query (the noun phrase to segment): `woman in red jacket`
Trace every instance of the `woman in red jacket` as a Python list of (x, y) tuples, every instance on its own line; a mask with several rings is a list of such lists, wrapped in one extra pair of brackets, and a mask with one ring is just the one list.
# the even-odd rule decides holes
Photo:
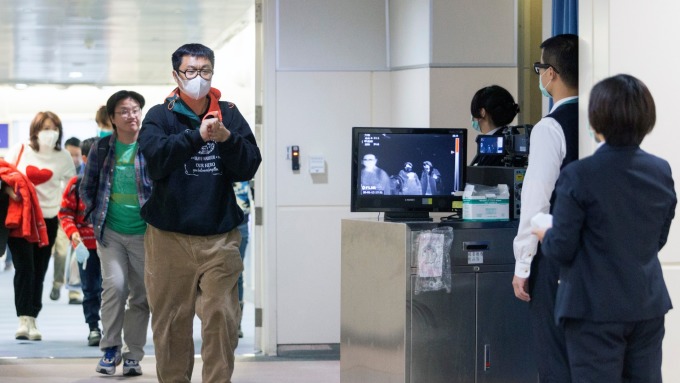
[(70, 154), (61, 147), (63, 131), (61, 121), (54, 112), (39, 112), (31, 122), (28, 140), (17, 144), (10, 148), (5, 158), (8, 163), (12, 164), (31, 181), (35, 188), (47, 231), (48, 242), (47, 246), (31, 242), (25, 239), (11, 236), (8, 240), (8, 246), (12, 254), (16, 272), (14, 278), (15, 302), (16, 311), (19, 318), (19, 326), (15, 334), (15, 339), (41, 340), (42, 336), (36, 325), (36, 318), (42, 308), (43, 283), (51, 255), (51, 249), (55, 241), (58, 227), (57, 214), (60, 206), (63, 184), (76, 174)]

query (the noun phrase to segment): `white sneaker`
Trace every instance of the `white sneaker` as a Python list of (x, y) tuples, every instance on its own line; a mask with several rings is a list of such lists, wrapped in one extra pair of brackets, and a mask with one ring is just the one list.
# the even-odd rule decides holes
[(131, 359), (127, 359), (124, 361), (123, 368), (123, 375), (126, 376), (138, 376), (142, 375), (142, 370), (140, 364), (139, 366), (139, 361)]
[(42, 339), (41, 333), (40, 332), (37, 328), (36, 322), (36, 318), (32, 317), (27, 317), (28, 327), (28, 339), (34, 341), (38, 341)]
[(15, 339), (20, 340), (28, 340), (29, 338), (29, 330), (28, 317), (26, 316), (19, 316), (19, 326), (15, 334)]

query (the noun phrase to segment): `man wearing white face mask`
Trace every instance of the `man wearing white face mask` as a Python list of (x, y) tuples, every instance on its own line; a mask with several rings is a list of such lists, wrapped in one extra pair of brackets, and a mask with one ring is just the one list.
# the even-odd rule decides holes
[[(61, 121), (55, 113), (47, 111), (38, 113), (31, 123), (28, 142), (19, 143), (11, 148), (5, 157), (7, 162), (16, 166), (34, 185), (47, 232), (48, 245), (43, 247), (24, 238), (9, 237), (8, 246), (13, 255), (16, 272), (14, 280), (16, 312), (19, 319), (19, 326), (15, 334), (15, 339), (41, 340), (42, 336), (36, 325), (36, 319), (42, 308), (42, 295), (44, 278), (48, 267), (52, 248), (55, 242), (58, 226), (57, 214), (59, 210), (61, 199), (62, 185), (76, 174), (70, 154), (60, 146), (63, 132)], [(38, 222), (39, 228), (42, 222)]]
[(528, 165), (522, 188), (519, 230), (513, 244), (516, 261), (515, 272), (512, 283), (515, 295), (518, 299), (529, 302), (531, 324), (540, 383), (571, 382), (563, 330), (556, 325), (554, 318), (554, 306), (559, 276), (559, 267), (553, 260), (545, 258), (538, 247), (538, 238), (531, 233), (531, 218), (540, 213), (549, 213), (552, 209), (555, 185), (561, 168), (578, 159), (578, 39), (576, 35), (566, 34), (552, 37), (541, 43), (542, 50), (541, 61), (534, 64), (534, 70), (539, 76), (539, 87), (542, 94), (553, 99), (554, 105), (549, 113), (536, 124), (531, 132)]
[(230, 382), (234, 367), (234, 352), (238, 342), (238, 328), (241, 316), (238, 296), (237, 281), (243, 267), (239, 251), (241, 237), (238, 227), (245, 216), (236, 201), (232, 182), (252, 180), (262, 159), (251, 128), (233, 103), (220, 101), (221, 91), (210, 87), (214, 69), (214, 52), (201, 44), (185, 44), (172, 54), (173, 76), (178, 85), (163, 103), (150, 109), (143, 122), (138, 141), (147, 163), (148, 175), (154, 181), (150, 199), (142, 206), (141, 215), (148, 225), (145, 237), (145, 281), (152, 318), (153, 337), (156, 353), (156, 368), (159, 382), (190, 381), (194, 362), (193, 319), (196, 313), (201, 320), (203, 343), (201, 353), (203, 361), (202, 382)]

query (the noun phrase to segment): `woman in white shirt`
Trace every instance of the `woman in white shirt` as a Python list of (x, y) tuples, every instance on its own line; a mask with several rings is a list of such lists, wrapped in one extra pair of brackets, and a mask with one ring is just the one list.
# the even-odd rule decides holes
[(16, 339), (29, 340), (41, 340), (41, 334), (38, 330), (35, 321), (42, 307), (43, 282), (49, 263), (52, 247), (55, 241), (58, 227), (57, 215), (60, 205), (63, 185), (76, 173), (69, 153), (61, 147), (63, 131), (61, 121), (55, 113), (47, 111), (38, 113), (30, 124), (29, 139), (10, 148), (5, 158), (7, 162), (16, 166), (34, 185), (47, 230), (49, 245), (41, 247), (23, 238), (12, 237), (8, 238), (8, 246), (12, 254), (16, 271), (14, 281), (16, 313), (19, 318), (19, 326), (15, 335)]

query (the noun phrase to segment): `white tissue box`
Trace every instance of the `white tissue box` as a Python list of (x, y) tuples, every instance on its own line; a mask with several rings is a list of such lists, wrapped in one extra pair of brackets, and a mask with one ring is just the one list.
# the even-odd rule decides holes
[(509, 220), (509, 195), (508, 186), (504, 184), (493, 187), (481, 185), (467, 184), (463, 196), (463, 220), (470, 221), (505, 221)]

